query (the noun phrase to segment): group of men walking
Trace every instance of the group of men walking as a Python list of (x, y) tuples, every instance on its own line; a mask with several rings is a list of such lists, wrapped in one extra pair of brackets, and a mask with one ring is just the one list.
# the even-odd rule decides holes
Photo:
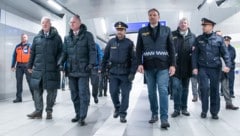
[[(146, 80), (151, 113), (151, 117), (148, 123), (154, 123), (158, 121), (160, 116), (161, 129), (170, 127), (168, 120), (168, 89), (170, 79), (173, 92), (174, 106), (174, 111), (171, 116), (176, 117), (182, 114), (189, 117), (190, 114), (187, 108), (188, 92), (190, 78), (194, 75), (198, 77), (200, 96), (202, 107), (201, 117), (206, 119), (209, 106), (209, 94), (210, 96), (210, 112), (213, 119), (218, 119), (218, 113), (220, 109), (219, 82), (221, 70), (221, 57), (225, 63), (224, 72), (228, 73), (233, 66), (233, 61), (225, 45), (223, 37), (216, 34), (213, 30), (215, 22), (205, 18), (202, 19), (202, 24), (203, 34), (197, 37), (191, 32), (187, 18), (181, 19), (177, 30), (172, 32), (169, 27), (160, 25), (160, 14), (158, 10), (153, 8), (148, 11), (149, 24), (139, 30), (135, 52), (134, 42), (126, 37), (126, 31), (128, 27), (125, 23), (120, 21), (115, 23), (116, 32), (116, 36), (107, 43), (102, 60), (96, 62), (97, 54), (97, 47), (94, 41), (93, 35), (87, 31), (87, 27), (81, 21), (79, 15), (74, 15), (70, 21), (70, 32), (64, 39), (63, 43), (56, 29), (52, 26), (49, 18), (43, 18), (41, 22), (42, 28), (37, 36), (35, 36), (30, 50), (25, 41), (16, 47), (31, 53), (30, 54), (29, 62), (22, 62), (18, 62), (17, 66), (24, 63), (26, 73), (31, 74), (28, 78), (33, 95), (35, 105), (35, 109), (33, 113), (26, 115), (31, 119), (42, 118), (43, 106), (43, 90), (47, 89), (47, 104), (46, 109), (47, 115), (46, 119), (52, 119), (52, 110), (57, 94), (57, 90), (60, 86), (60, 70), (64, 67), (69, 79), (69, 86), (74, 107), (75, 113), (75, 117), (70, 121), (77, 122), (82, 126), (85, 125), (90, 99), (89, 79), (91, 72), (95, 71), (95, 76), (92, 76), (91, 82), (97, 83), (99, 81), (94, 81), (99, 73), (109, 73), (109, 85), (110, 94), (114, 107), (114, 118), (120, 117), (120, 123), (127, 123), (126, 119), (130, 93), (132, 86), (132, 82), (137, 71), (144, 74)], [(98, 104), (97, 90), (93, 85), (93, 92), (94, 102)], [(239, 109), (229, 102), (226, 106), (227, 109)], [(15, 102), (22, 101), (20, 94), (23, 90), (19, 90)], [(11, 66), (14, 68), (15, 63)], [(27, 48), (25, 49), (25, 43)]]

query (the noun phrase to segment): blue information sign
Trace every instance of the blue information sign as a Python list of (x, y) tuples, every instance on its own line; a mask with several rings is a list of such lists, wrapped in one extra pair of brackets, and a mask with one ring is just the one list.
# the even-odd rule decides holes
[[(135, 23), (127, 23), (128, 27), (127, 32), (133, 33), (134, 32), (138, 32), (140, 28), (147, 26), (149, 22), (139, 22)], [(166, 26), (166, 21), (160, 21), (160, 23), (162, 26)]]
[[(127, 23), (128, 26), (127, 33), (137, 33), (138, 32), (140, 28), (147, 26), (149, 23), (150, 22), (138, 22), (134, 23)], [(160, 25), (165, 26), (166, 26), (166, 21), (160, 21)], [(116, 31), (114, 27), (112, 27), (112, 34), (116, 33), (114, 32)]]

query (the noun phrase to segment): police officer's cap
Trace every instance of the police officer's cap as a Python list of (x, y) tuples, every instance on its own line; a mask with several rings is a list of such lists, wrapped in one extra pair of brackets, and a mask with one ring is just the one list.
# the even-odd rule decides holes
[(128, 25), (123, 22), (119, 21), (115, 23), (114, 27), (117, 29), (124, 29), (128, 28)]
[(211, 20), (206, 18), (202, 18), (201, 22), (202, 20), (202, 25), (213, 25), (213, 27), (216, 23), (215, 22)]
[(224, 36), (224, 40), (226, 41), (230, 41), (232, 38), (229, 36)]

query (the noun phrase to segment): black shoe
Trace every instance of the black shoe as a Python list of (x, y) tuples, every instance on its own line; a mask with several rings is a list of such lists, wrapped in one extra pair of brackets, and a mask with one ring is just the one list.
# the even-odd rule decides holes
[(102, 97), (103, 96), (101, 92), (99, 95), (99, 97)]
[(23, 101), (20, 99), (16, 99), (12, 101), (14, 102), (12, 103), (19, 103)]
[(207, 114), (202, 112), (201, 114), (201, 118), (206, 118), (207, 116)]
[(235, 98), (235, 96), (233, 95), (231, 95), (231, 98)]
[(104, 96), (107, 96), (107, 93), (104, 93)]
[(34, 111), (33, 113), (27, 115), (27, 117), (29, 117), (31, 119), (41, 119), (42, 117), (42, 113)]
[(72, 119), (71, 118), (71, 122), (74, 122), (72, 123), (77, 122), (79, 121), (79, 118), (77, 116), (75, 117)]
[(126, 123), (127, 121), (125, 117), (120, 117), (120, 122), (122, 123)]
[(96, 105), (98, 102), (98, 98), (96, 97), (94, 97), (94, 101)]
[(170, 125), (168, 122), (164, 122), (162, 123), (161, 124), (161, 128), (166, 129), (171, 126)]
[(196, 96), (194, 96), (192, 100), (192, 102), (197, 102), (198, 101), (198, 97)]
[(85, 126), (86, 124), (84, 119), (80, 119), (79, 122), (80, 126)]
[(115, 110), (113, 116), (113, 118), (117, 118), (119, 115), (119, 111), (117, 110)]
[(180, 114), (180, 112), (176, 111), (175, 111), (171, 114), (171, 118), (172, 116), (173, 118), (179, 116)]
[(158, 120), (158, 115), (153, 115), (149, 121), (149, 123), (152, 123), (150, 124), (157, 122)]
[(46, 120), (47, 119), (52, 119), (52, 112), (47, 112)]
[(182, 110), (182, 114), (186, 116), (190, 116), (190, 113), (186, 110)]
[(236, 106), (235, 107), (232, 103), (231, 105), (226, 105), (226, 109), (233, 110), (238, 110), (240, 108)]
[(218, 115), (212, 115), (212, 119), (218, 120), (219, 119)]

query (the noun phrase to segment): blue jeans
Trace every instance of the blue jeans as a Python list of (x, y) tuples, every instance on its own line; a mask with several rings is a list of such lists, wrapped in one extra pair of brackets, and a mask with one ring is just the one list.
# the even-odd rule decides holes
[(168, 88), (169, 76), (168, 69), (162, 70), (154, 69), (152, 70), (145, 70), (145, 74), (147, 82), (148, 89), (148, 93), (152, 115), (157, 115), (158, 113), (158, 106), (157, 91), (157, 87), (158, 89), (159, 96), (160, 114), (160, 118), (162, 122), (167, 121), (168, 119)]
[(178, 112), (180, 112), (182, 110), (187, 110), (187, 106), (188, 92), (189, 82), (189, 78), (184, 78), (180, 79), (176, 77), (172, 77), (172, 84), (173, 82), (172, 86), (174, 99), (174, 110)]
[(73, 102), (76, 115), (77, 118), (81, 119), (85, 119), (87, 117), (88, 107), (90, 102), (90, 98), (89, 81), (89, 77), (69, 77), (69, 85), (71, 93), (71, 98)]

